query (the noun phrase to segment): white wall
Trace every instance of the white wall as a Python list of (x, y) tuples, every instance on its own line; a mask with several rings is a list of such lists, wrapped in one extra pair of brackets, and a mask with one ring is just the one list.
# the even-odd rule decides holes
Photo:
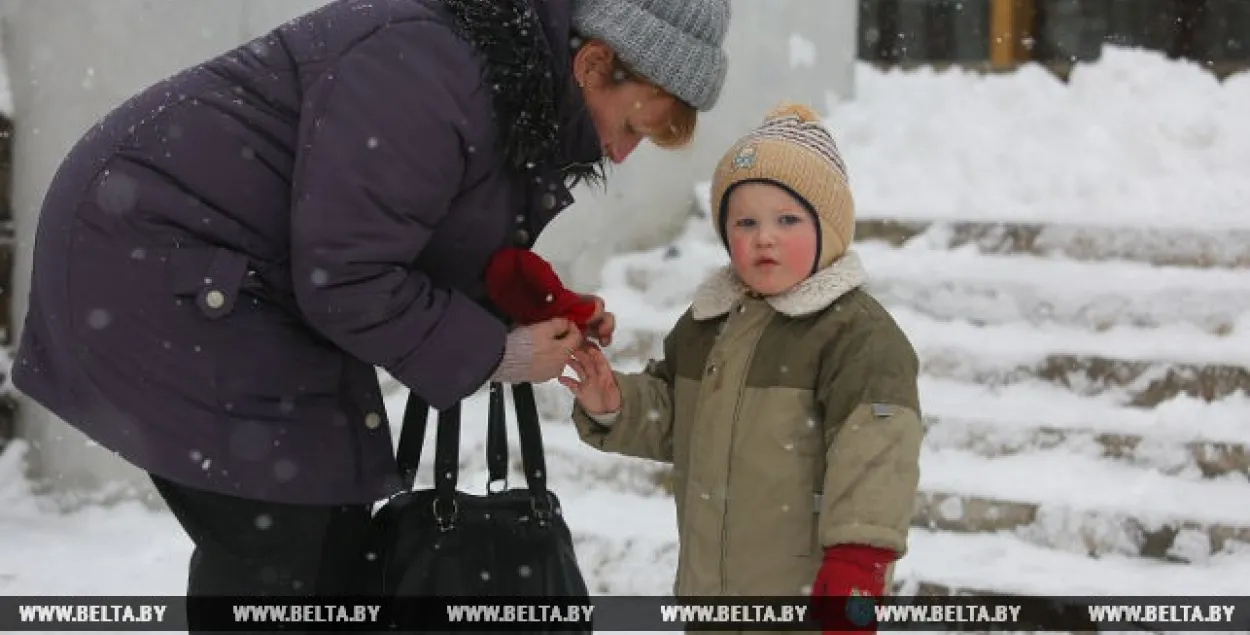
[[(732, 20), (726, 39), (731, 68), (717, 108), (701, 117), (694, 145), (672, 153), (644, 143), (623, 165), (611, 169), (607, 188), (591, 192), (581, 187), (575, 194), (579, 202), (562, 213), (540, 239), (537, 249), (551, 260), (568, 285), (585, 291), (596, 287), (603, 260), (615, 250), (631, 250), (662, 245), (679, 230), (693, 201), (693, 184), (710, 180), (715, 163), (736, 138), (759, 122), (772, 105), (783, 99), (805, 102), (821, 112), (828, 112), (829, 98), (848, 99), (853, 98), (853, 74), (856, 55), (858, 0), (732, 0)], [(791, 35), (801, 38), (797, 58), (792, 60)]]
[[(310, 0), (10, 0), (4, 7), (4, 46), (13, 94), (15, 131), (13, 207), (17, 241), (13, 279), (14, 342), (18, 341), (26, 310), (30, 268), (30, 248), (43, 194), (65, 152), (97, 118), (141, 88), (179, 69), (227, 49), (317, 4)], [(148, 488), (143, 476), (28, 399), (20, 400), (19, 431), (36, 449), (32, 458), (32, 477), (46, 478), (60, 491), (90, 490), (106, 484)]]

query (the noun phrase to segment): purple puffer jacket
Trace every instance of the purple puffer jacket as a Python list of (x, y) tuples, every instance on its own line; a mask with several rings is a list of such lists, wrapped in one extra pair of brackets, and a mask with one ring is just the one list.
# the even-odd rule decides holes
[[(507, 327), (484, 299), (482, 276), (490, 255), (505, 245), (530, 245), (553, 216), (571, 203), (567, 177), (602, 160), (599, 144), (571, 76), (569, 0), (501, 0), (499, 7), (530, 10), (523, 20), (461, 20), (437, 0), (340, 0), (150, 88), (116, 109), (84, 136), (61, 166), (46, 197), (37, 234), (30, 305), (13, 378), (23, 392), (138, 467), (191, 487), (271, 501), (311, 504), (365, 503), (393, 493), (399, 482), (375, 367), (382, 367), (438, 409), (455, 403), (481, 387), (501, 359)], [(513, 67), (487, 65), (491, 46), (513, 48)]]

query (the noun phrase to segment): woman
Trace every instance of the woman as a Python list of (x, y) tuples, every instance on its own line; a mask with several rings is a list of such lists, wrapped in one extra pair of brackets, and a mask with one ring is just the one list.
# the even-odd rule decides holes
[[(147, 472), (195, 544), (189, 582), (190, 594), (342, 593), (370, 584), (362, 540), (369, 523), (369, 505), (398, 487), (389, 427), (374, 367), (380, 366), (436, 408), (445, 408), (492, 381), (541, 382), (557, 377), (582, 336), (562, 319), (511, 330), (483, 297), (483, 271), (493, 252), (507, 246), (531, 246), (549, 220), (572, 202), (568, 190), (577, 180), (602, 178), (601, 161), (623, 162), (645, 136), (662, 146), (680, 146), (692, 135), (697, 113), (714, 107), (726, 72), (722, 43), (730, 13), (726, 0), (337, 0), (248, 44), (163, 81), (126, 102), (85, 135), (66, 159), (47, 193), (36, 240), (31, 299), (13, 380), (20, 389), (98, 442)], [(590, 336), (610, 337), (612, 319), (600, 309)]]

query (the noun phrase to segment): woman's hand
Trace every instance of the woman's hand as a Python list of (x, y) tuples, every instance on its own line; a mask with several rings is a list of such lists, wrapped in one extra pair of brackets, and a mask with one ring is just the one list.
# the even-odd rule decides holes
[(560, 376), (571, 361), (574, 351), (581, 347), (584, 341), (579, 330), (572, 322), (563, 318), (556, 318), (531, 325), (519, 327), (511, 332), (507, 337), (503, 358), (489, 380), (507, 383), (542, 383)]
[(595, 415), (606, 414), (619, 411), (622, 405), (621, 395), (611, 368), (606, 358), (600, 349), (592, 343), (588, 343), (581, 348), (575, 351), (569, 365), (580, 379), (574, 379), (567, 376), (559, 376), (558, 381), (569, 389), (585, 411)]

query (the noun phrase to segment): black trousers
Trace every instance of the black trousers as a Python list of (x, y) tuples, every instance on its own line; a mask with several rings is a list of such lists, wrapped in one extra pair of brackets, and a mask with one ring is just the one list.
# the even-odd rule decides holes
[[(241, 498), (190, 488), (150, 474), (156, 488), (194, 544), (189, 567), (187, 596), (343, 596), (375, 594), (380, 586), (381, 556), (373, 550), (370, 540), (370, 510), (368, 505), (334, 506), (308, 506), (273, 503)], [(208, 632), (197, 625), (195, 615), (189, 615), (191, 633)]]

